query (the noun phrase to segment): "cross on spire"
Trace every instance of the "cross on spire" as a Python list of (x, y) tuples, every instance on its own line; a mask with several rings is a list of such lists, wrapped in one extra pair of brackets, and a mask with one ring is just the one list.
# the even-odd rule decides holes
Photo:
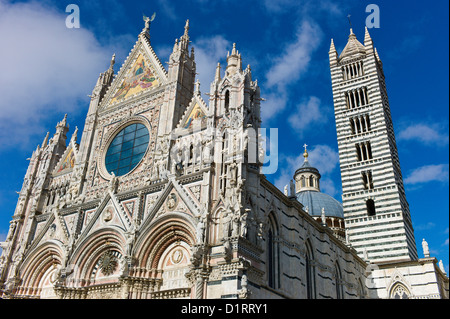
[(306, 163), (308, 156), (307, 147), (308, 145), (306, 143), (303, 145), (304, 149), (304, 153), (303, 154), (304, 160)]

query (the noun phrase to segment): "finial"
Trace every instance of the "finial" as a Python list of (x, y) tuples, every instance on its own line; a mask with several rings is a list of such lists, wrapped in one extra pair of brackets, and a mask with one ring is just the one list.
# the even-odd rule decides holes
[(198, 78), (195, 83), (195, 92), (198, 94), (200, 94), (200, 82)]
[(114, 53), (112, 57), (111, 61), (110, 65), (111, 63), (111, 68), (115, 63), (115, 58), (116, 54)]
[(330, 50), (328, 51), (332, 52), (336, 51), (336, 50), (333, 39), (331, 39)]
[(347, 16), (349, 22), (350, 28), (350, 30), (352, 30), (352, 26), (350, 17), (352, 16), (349, 14)]
[(304, 147), (304, 151), (303, 155), (305, 159), (303, 160), (306, 161), (307, 161), (308, 156), (307, 147), (308, 145), (306, 143), (302, 146)]
[(219, 82), (221, 78), (220, 73), (221, 65), (220, 67), (220, 62), (218, 62), (216, 69), (215, 77), (215, 81), (218, 82)]
[(47, 132), (47, 133), (42, 144), (42, 148), (44, 148), (47, 144), (49, 136), (49, 132)]
[(77, 137), (78, 129), (78, 127), (76, 126), (71, 138), (71, 140), (72, 140), (76, 141)]
[(184, 35), (186, 36), (188, 35), (189, 27), (189, 19), (187, 19), (186, 21), (185, 28), (184, 26), (185, 30)]

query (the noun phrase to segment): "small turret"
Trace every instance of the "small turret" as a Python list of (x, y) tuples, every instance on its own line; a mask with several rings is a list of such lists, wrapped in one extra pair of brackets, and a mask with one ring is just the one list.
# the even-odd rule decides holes
[(230, 54), (227, 55), (227, 63), (226, 74), (228, 75), (232, 75), (238, 71), (242, 71), (242, 61), (241, 56), (237, 50), (236, 49), (236, 45), (237, 44), (233, 43), (233, 48), (230, 56)]

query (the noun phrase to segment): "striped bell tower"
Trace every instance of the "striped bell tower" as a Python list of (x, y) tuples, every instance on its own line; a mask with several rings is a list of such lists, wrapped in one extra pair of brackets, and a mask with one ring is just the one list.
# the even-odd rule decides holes
[(329, 53), (333, 96), (342, 182), (345, 223), (350, 243), (360, 256), (371, 262), (381, 262), (407, 260), (414, 260), (418, 258), (408, 203), (406, 199), (387, 94), (382, 64), (366, 27), (365, 31), (364, 44), (360, 44), (351, 28), (347, 43), (339, 57), (332, 39)]

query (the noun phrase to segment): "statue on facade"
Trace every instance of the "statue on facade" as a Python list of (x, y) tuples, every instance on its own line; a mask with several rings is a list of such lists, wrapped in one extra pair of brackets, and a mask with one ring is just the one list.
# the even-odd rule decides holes
[(424, 257), (430, 257), (429, 247), (427, 242), (426, 242), (424, 238), (423, 237), (422, 245)]

